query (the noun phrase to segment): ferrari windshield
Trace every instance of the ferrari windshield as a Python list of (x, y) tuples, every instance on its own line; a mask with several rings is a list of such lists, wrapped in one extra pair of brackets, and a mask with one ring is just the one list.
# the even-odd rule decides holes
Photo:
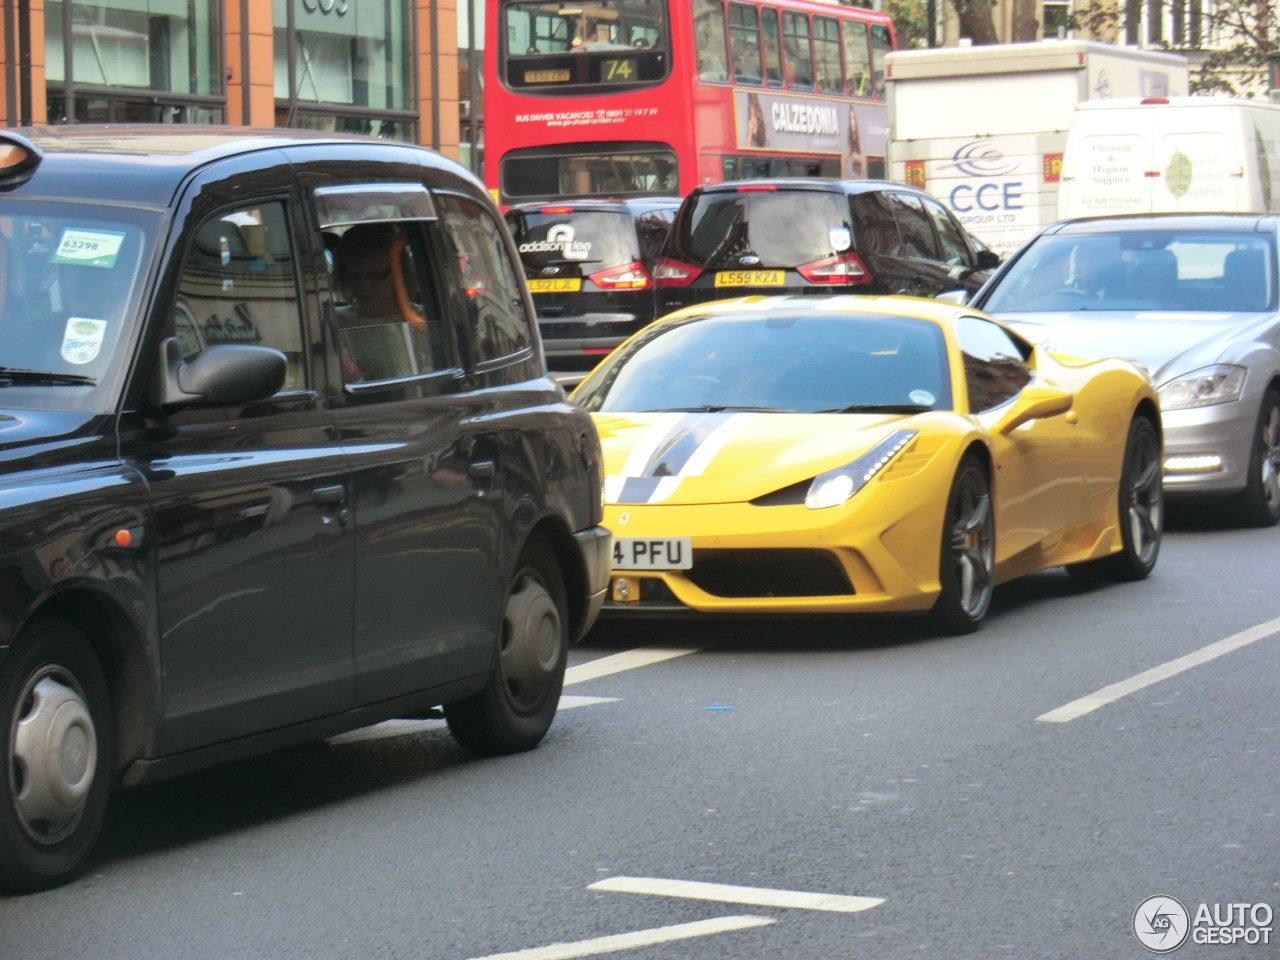
[(1254, 233), (1199, 230), (1106, 232), (1092, 235), (1063, 234), (1041, 237), (1012, 264), (980, 306), (994, 314), (1075, 311), (1261, 312), (1277, 309), (1277, 257), (1270, 236)]
[(952, 408), (946, 346), (941, 328), (931, 322), (906, 317), (806, 310), (791, 312), (756, 309), (654, 325), (614, 352), (573, 397), (591, 411), (753, 410), (758, 411), (856, 413), (905, 413)]
[(13, 200), (0, 202), (0, 389), (0, 407), (110, 410), (115, 380), (127, 366), (119, 352), (128, 342), (147, 252), (151, 247), (159, 215), (150, 212), (58, 202), (32, 202)]

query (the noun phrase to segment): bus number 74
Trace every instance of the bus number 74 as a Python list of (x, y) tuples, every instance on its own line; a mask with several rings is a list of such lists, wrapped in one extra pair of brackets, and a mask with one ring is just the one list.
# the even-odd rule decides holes
[(628, 80), (632, 79), (635, 69), (635, 59), (610, 59), (604, 61), (605, 81)]

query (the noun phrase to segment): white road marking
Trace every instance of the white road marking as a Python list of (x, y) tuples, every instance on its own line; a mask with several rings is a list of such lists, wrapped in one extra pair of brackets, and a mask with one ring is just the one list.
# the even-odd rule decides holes
[(1255, 626), (1181, 657), (1157, 666), (1127, 679), (1108, 686), (1037, 717), (1038, 722), (1065, 723), (1112, 703), (1121, 698), (1263, 639), (1276, 635), (1280, 630), (1280, 617)]
[[(395, 719), (352, 731), (329, 738), (328, 743), (340, 745), (379, 739), (403, 736), (443, 727), (445, 722), (441, 717), (436, 719)], [(562, 695), (558, 704), (558, 710), (565, 710), (611, 702), (616, 702), (618, 698)]]
[(589, 885), (587, 889), (605, 891), (654, 895), (749, 905), (852, 913), (869, 909), (884, 902), (883, 898), (848, 896), (698, 882), (636, 877), (614, 877)]
[(559, 943), (537, 948), (491, 955), (472, 960), (568, 960), (722, 933), (768, 925), (776, 922), (770, 918), (747, 916), (732, 916), (662, 927), (568, 943)]
[(584, 663), (567, 669), (564, 682), (566, 686), (614, 674), (699, 652), (699, 648), (680, 648), (646, 647), (627, 651)]

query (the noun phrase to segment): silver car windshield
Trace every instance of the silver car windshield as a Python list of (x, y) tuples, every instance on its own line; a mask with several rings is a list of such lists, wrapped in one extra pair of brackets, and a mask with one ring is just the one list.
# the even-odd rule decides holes
[(1057, 235), (1040, 238), (1013, 264), (981, 306), (995, 314), (1076, 311), (1163, 311), (1208, 313), (1273, 311), (1277, 309), (1277, 254), (1271, 237), (1265, 235), (1211, 231), (1140, 231), (1086, 235)]
[(116, 381), (127, 365), (120, 352), (133, 341), (131, 335), (145, 265), (159, 221), (158, 213), (112, 207), (45, 201), (0, 200), (0, 389), (0, 405), (24, 408), (110, 410)]

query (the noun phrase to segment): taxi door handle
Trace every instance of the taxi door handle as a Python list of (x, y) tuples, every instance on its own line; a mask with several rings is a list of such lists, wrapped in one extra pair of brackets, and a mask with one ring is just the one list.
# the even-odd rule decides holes
[(479, 480), (484, 479), (491, 479), (496, 473), (496, 463), (492, 460), (480, 460), (469, 463), (468, 473), (471, 478)]
[(345, 489), (343, 485), (337, 485), (325, 486), (314, 488), (311, 492), (311, 499), (313, 503), (320, 504), (330, 504), (342, 502), (345, 497)]

